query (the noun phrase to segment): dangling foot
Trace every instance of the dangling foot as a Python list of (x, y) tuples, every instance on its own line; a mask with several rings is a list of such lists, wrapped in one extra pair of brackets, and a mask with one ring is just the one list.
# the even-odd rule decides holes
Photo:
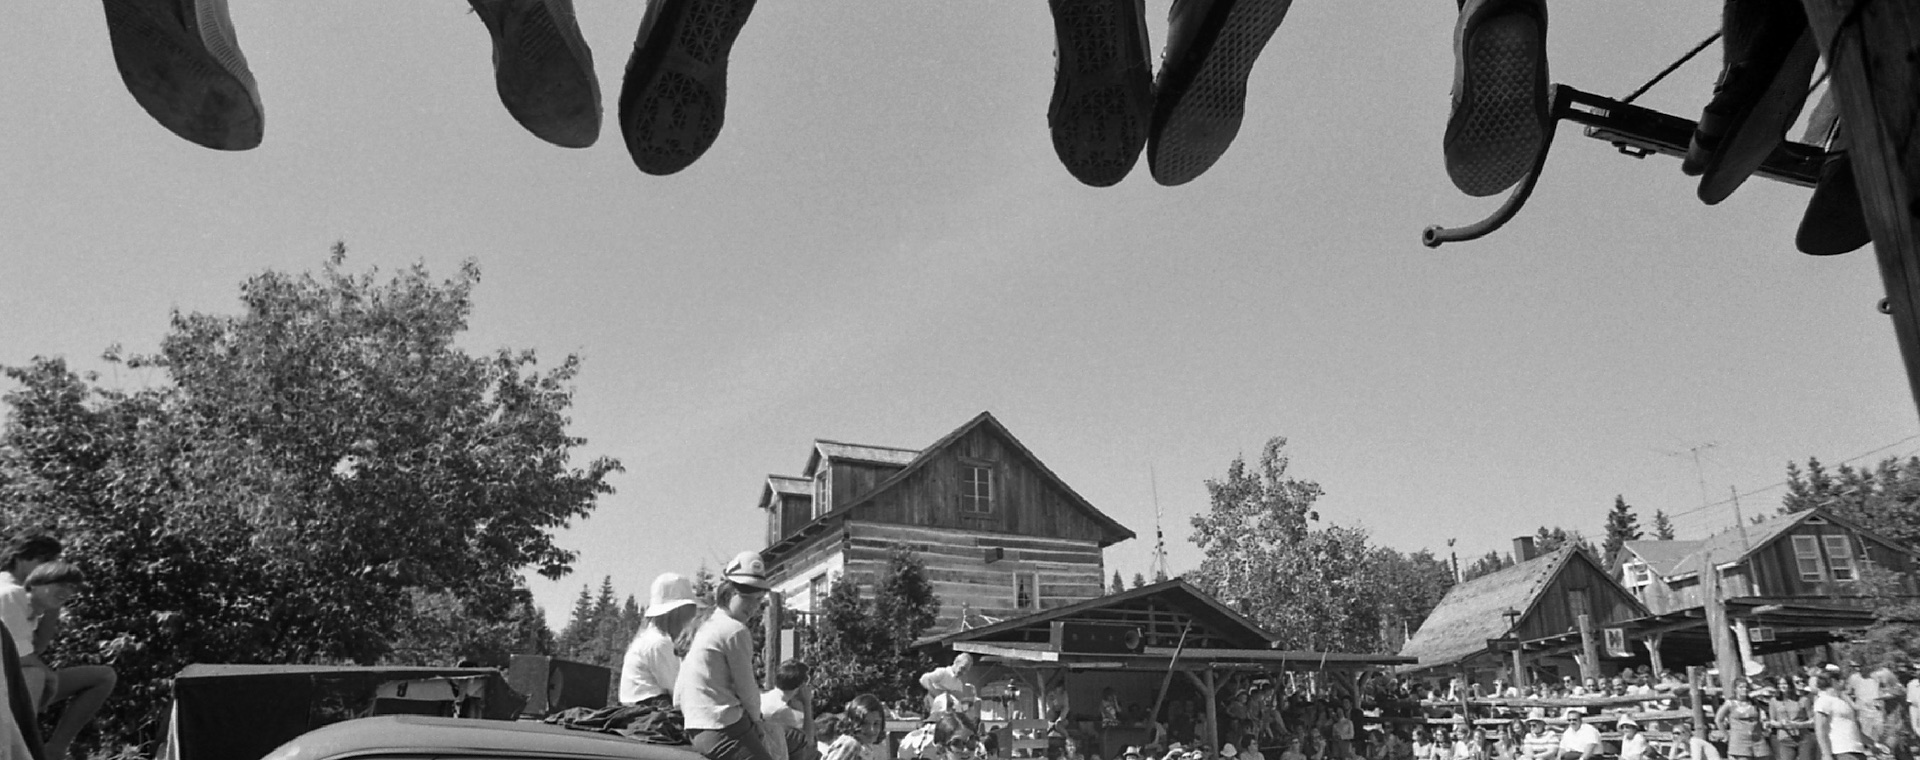
[(1197, 178), (1221, 157), (1235, 138), (1244, 116), (1247, 77), (1260, 52), (1283, 20), (1292, 0), (1174, 0), (1170, 12), (1169, 35), (1154, 93), (1154, 111), (1149, 133), (1148, 159), (1153, 176), (1161, 185), (1176, 186)]
[(728, 54), (754, 6), (754, 0), (650, 0), (627, 66), (620, 104), (620, 121), (629, 152), (639, 170), (654, 175), (668, 175), (686, 168), (706, 152), (716, 140), (724, 124)]
[(223, 150), (247, 150), (259, 145), (263, 136), (263, 111), (257, 86), (238, 45), (225, 0), (105, 0), (104, 7), (115, 63), (130, 94), (157, 122), (177, 135), (201, 146)]
[(1152, 76), (1143, 0), (1050, 0), (1056, 39), (1056, 79), (1048, 117), (1055, 153), (1071, 174), (1085, 184), (1102, 188), (1120, 182), (1133, 168), (1146, 142), (1153, 107)]
[[(1818, 52), (1798, 2), (1747, 3), (1736, 0), (1729, 5), (1728, 26), (1751, 23), (1758, 27), (1753, 33), (1727, 37), (1727, 65), (1708, 105), (1704, 108), (1681, 168), (1685, 173), (1702, 177), (1697, 196), (1706, 204), (1717, 204), (1732, 194), (1762, 164), (1783, 139), (1805, 103)], [(1755, 19), (1740, 18), (1747, 14), (1761, 14)]]
[(1494, 195), (1518, 183), (1531, 168), (1550, 128), (1546, 47), (1547, 15), (1544, 0), (1468, 0), (1460, 10), (1454, 37), (1455, 72), (1451, 109), (1443, 146), (1448, 176), (1461, 191), (1473, 196)]
[(468, 0), (492, 36), (496, 86), (501, 100), (514, 119), (535, 136), (561, 147), (580, 148), (591, 146), (597, 139), (601, 124), (601, 99), (589, 49), (579, 29), (571, 0)]

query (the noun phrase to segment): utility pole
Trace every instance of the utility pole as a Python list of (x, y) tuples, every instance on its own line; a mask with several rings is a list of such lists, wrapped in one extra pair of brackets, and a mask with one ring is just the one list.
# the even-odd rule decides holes
[(1735, 517), (1742, 543), (1742, 556), (1752, 551), (1752, 549), (1740, 503), (1738, 493), (1734, 486), (1730, 484), (1729, 489)]

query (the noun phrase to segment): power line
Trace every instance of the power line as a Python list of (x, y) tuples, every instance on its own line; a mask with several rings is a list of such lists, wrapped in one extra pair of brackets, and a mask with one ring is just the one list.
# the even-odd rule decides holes
[[(1705, 504), (1697, 508), (1669, 514), (1669, 519), (1691, 515), (1714, 507), (1725, 506), (1733, 503), (1739, 498), (1758, 494), (1788, 485), (1789, 481), (1784, 480), (1745, 492), (1736, 493), (1728, 499)], [(1848, 464), (1920, 438), (1920, 433), (1907, 437), (1840, 461), (1840, 464)], [(1920, 452), (1919, 448), (1902, 456), (1909, 456)]]

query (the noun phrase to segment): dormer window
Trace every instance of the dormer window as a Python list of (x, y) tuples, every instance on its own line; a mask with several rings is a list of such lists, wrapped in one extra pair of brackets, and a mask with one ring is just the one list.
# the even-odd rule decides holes
[(1636, 560), (1627, 562), (1623, 566), (1623, 576), (1624, 585), (1632, 589), (1643, 588), (1651, 583), (1651, 575), (1650, 568), (1645, 562)]
[(987, 514), (993, 512), (993, 469), (989, 463), (963, 463), (961, 475), (960, 504), (961, 511), (978, 514)]

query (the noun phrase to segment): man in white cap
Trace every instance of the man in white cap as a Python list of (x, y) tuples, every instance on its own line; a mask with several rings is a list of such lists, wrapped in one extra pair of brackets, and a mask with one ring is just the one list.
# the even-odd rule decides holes
[(1567, 708), (1563, 713), (1563, 717), (1567, 722), (1567, 728), (1561, 735), (1558, 747), (1558, 760), (1591, 760), (1600, 750), (1602, 739), (1597, 727), (1585, 722), (1585, 714), (1580, 708)]
[(716, 609), (697, 630), (673, 690), (674, 703), (681, 708), (692, 748), (711, 760), (769, 760), (772, 756), (761, 740), (760, 713), (761, 691), (753, 673), (753, 638), (745, 624), (756, 614), (769, 586), (765, 564), (757, 552), (746, 551), (729, 562), (715, 591)]
[(669, 572), (660, 574), (652, 583), (649, 606), (644, 610), (642, 624), (625, 652), (619, 689), (619, 702), (629, 705), (669, 698), (681, 668), (681, 659), (674, 651), (674, 642), (694, 616), (696, 605), (691, 583), (681, 575)]

